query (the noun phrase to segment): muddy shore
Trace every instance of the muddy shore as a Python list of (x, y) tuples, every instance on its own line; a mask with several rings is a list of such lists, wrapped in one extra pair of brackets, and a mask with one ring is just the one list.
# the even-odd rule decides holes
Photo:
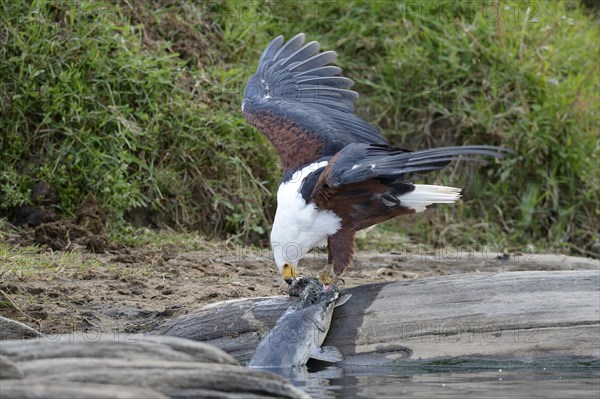
[[(68, 333), (72, 331), (126, 332), (133, 333), (150, 331), (161, 322), (223, 300), (286, 294), (286, 284), (279, 275), (267, 251), (252, 250), (223, 243), (206, 243), (206, 249), (185, 253), (168, 246), (161, 249), (119, 247), (99, 253), (89, 251), (81, 247), (68, 251), (55, 251), (45, 247), (27, 248), (3, 244), (0, 272), (0, 315), (22, 322), (46, 334)], [(570, 257), (562, 255), (522, 254), (502, 254), (475, 252), (431, 253), (369, 253), (359, 252), (354, 263), (344, 275), (345, 287), (349, 288), (366, 283), (419, 278), (448, 274), (526, 270), (568, 270), (599, 269), (599, 260)], [(317, 253), (302, 261), (299, 273), (316, 275), (325, 263), (325, 254)]]

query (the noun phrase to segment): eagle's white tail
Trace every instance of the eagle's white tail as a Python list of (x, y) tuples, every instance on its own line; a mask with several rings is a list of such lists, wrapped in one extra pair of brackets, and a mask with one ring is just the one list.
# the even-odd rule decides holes
[(452, 187), (444, 186), (431, 185), (415, 184), (415, 189), (411, 192), (402, 195), (398, 197), (400, 200), (402, 205), (415, 209), (416, 212), (423, 212), (426, 208), (426, 207), (435, 203), (455, 203), (461, 196), (461, 189)]

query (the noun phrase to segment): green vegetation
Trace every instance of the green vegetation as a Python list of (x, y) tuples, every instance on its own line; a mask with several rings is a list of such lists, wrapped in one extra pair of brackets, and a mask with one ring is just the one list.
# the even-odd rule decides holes
[(87, 258), (82, 253), (73, 251), (69, 252), (64, 252), (60, 251), (49, 253), (44, 253), (44, 249), (37, 246), (20, 247), (16, 249), (3, 244), (0, 247), (0, 259), (3, 263), (3, 273), (13, 273), (18, 279), (22, 279), (42, 273), (46, 273), (50, 271), (56, 275), (60, 275), (64, 270), (69, 269), (70, 273), (73, 269), (81, 271), (94, 268), (102, 265), (98, 260), (92, 257)]
[(242, 86), (253, 72), (264, 44), (279, 33), (288, 37), (302, 30), (325, 49), (336, 49), (345, 75), (357, 81), (355, 88), (361, 95), (356, 111), (379, 127), (393, 144), (410, 148), (467, 144), (493, 144), (511, 146), (519, 155), (484, 168), (452, 171), (428, 179), (467, 186), (465, 201), (455, 207), (439, 207), (427, 214), (390, 221), (378, 229), (377, 242), (365, 240), (361, 244), (382, 249), (404, 242), (479, 246), (494, 243), (500, 248), (523, 250), (527, 242), (547, 250), (598, 256), (600, 214), (599, 145), (600, 40), (597, 17), (579, 2), (554, 1), (526, 2), (402, 2), (386, 1), (283, 2), (113, 1), (55, 1), (2, 2), (0, 9), (0, 212), (9, 216), (12, 208), (27, 202), (32, 185), (39, 180), (49, 182), (60, 194), (59, 210), (69, 216), (90, 191), (109, 212), (111, 232), (128, 232), (122, 217), (134, 207), (146, 207), (162, 212), (168, 226), (254, 242), (266, 236), (273, 214), (279, 174), (276, 155), (267, 141), (244, 121), (239, 108)]
[[(1, 48), (2, 119), (0, 129), (3, 133), (1, 146), (3, 198), (0, 202), (4, 211), (23, 202), (36, 180), (46, 181), (59, 190), (61, 210), (71, 214), (88, 192), (94, 193), (105, 208), (111, 212), (112, 223), (118, 223), (129, 208), (147, 206), (162, 210), (172, 225), (200, 229), (207, 233), (241, 233), (247, 237), (253, 230), (261, 234), (268, 221), (270, 194), (266, 188), (275, 185), (276, 177), (271, 173), (277, 162), (268, 152), (268, 144), (248, 126), (226, 101), (237, 103), (236, 94), (212, 89), (216, 87), (228, 88), (232, 75), (242, 75), (233, 69), (215, 65), (209, 70), (192, 67), (192, 60), (182, 60), (172, 50), (173, 44), (161, 38), (153, 41), (139, 24), (133, 25), (122, 10), (129, 10), (126, 4), (121, 8), (101, 2), (63, 2), (33, 1), (31, 5), (20, 2), (7, 2), (0, 6), (7, 44)], [(230, 52), (225, 48), (213, 47), (196, 62)]]

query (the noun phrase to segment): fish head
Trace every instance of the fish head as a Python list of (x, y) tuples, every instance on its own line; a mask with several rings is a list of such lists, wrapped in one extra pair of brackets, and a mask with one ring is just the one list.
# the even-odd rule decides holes
[(312, 292), (317, 291), (322, 289), (322, 284), (317, 278), (309, 276), (304, 276), (293, 280), (293, 281), (288, 288), (288, 292), (289, 296), (300, 297), (307, 292)]

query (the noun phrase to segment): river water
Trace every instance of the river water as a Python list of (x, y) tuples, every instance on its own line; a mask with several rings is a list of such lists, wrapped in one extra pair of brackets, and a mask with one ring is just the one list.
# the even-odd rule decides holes
[(566, 367), (524, 367), (512, 368), (432, 367), (421, 368), (409, 367), (356, 367), (344, 368), (333, 366), (317, 368), (313, 366), (274, 371), (289, 378), (294, 384), (308, 393), (315, 399), (326, 398), (437, 398), (478, 398), (511, 398), (553, 398), (560, 399), (591, 398), (596, 399), (600, 398), (600, 367), (595, 364), (590, 366)]

